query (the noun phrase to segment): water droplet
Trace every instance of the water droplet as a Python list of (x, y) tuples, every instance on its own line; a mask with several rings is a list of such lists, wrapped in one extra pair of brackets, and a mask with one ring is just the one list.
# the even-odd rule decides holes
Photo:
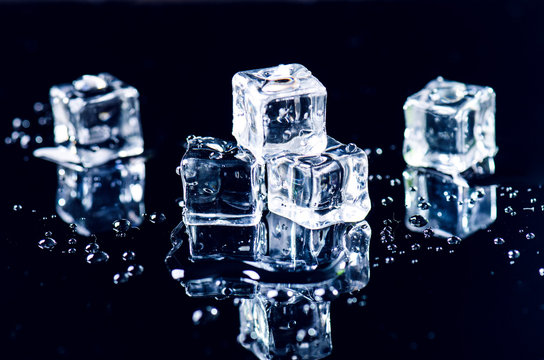
[(131, 265), (127, 268), (127, 272), (131, 275), (134, 276), (138, 276), (142, 274), (144, 270), (144, 267), (141, 265)]
[(67, 242), (69, 245), (73, 245), (77, 244), (77, 239), (75, 238), (69, 238), (67, 241)]
[(149, 221), (152, 223), (156, 224), (163, 223), (165, 220), (166, 222), (166, 216), (162, 213), (161, 213), (154, 212), (149, 215)]
[(41, 249), (46, 250), (53, 250), (57, 244), (57, 243), (53, 238), (47, 237), (43, 239), (41, 239), (38, 243), (38, 245)]
[(496, 237), (493, 241), (494, 244), (497, 245), (502, 245), (506, 242), (505, 241), (502, 237)]
[(385, 259), (385, 263), (388, 264), (392, 263), (396, 260), (392, 257), (386, 257)]
[(98, 244), (96, 242), (92, 242), (85, 246), (85, 252), (90, 253), (88, 254), (93, 254), (98, 252), (100, 248)]
[(94, 253), (90, 253), (86, 258), (87, 263), (92, 264), (106, 263), (109, 259), (109, 255), (103, 251), (99, 251)]
[(21, 211), (22, 209), (22, 205), (18, 204), (14, 204), (16, 205), (13, 205), (13, 211), (18, 212), (16, 211)]
[(200, 325), (213, 321), (217, 319), (219, 315), (219, 311), (214, 307), (210, 306), (206, 306), (206, 308), (202, 309), (198, 309), (193, 312), (192, 319), (194, 325)]
[(421, 248), (420, 244), (416, 243), (415, 243), (411, 245), (411, 250), (413, 251), (417, 251), (421, 249)]
[(427, 210), (431, 207), (430, 203), (423, 201), (425, 202), (421, 202), (417, 204), (418, 208), (423, 210)]
[(393, 203), (393, 201), (394, 201), (392, 197), (386, 197), (381, 200), (381, 204), (384, 206), (387, 206)]
[(114, 231), (118, 233), (126, 233), (131, 227), (131, 223), (129, 220), (125, 219), (118, 219), (120, 220), (116, 220), (112, 223), (113, 229)]
[(423, 231), (424, 237), (426, 239), (432, 238), (434, 235), (434, 231), (432, 229), (428, 228)]
[(130, 250), (126, 251), (122, 254), (122, 259), (125, 261), (131, 261), (135, 260), (136, 255), (134, 251)]
[(219, 152), (212, 152), (209, 154), (209, 158), (213, 160), (217, 160), (222, 158), (223, 156), (223, 154)]
[(530, 232), (531, 233), (527, 233), (525, 237), (527, 238), (525, 239), (531, 240), (535, 238), (536, 237), (534, 233)]
[(409, 218), (409, 220), (410, 224), (416, 227), (422, 227), (428, 224), (428, 222), (423, 216), (419, 215), (414, 215)]
[(118, 273), (114, 275), (113, 280), (114, 284), (118, 284), (125, 283), (129, 280), (130, 276), (129, 274), (125, 272), (126, 273)]
[(544, 268), (540, 268), (539, 270), (539, 274), (540, 276), (544, 276)]
[(46, 237), (51, 237), (52, 236), (52, 232), (50, 231), (46, 231), (45, 234)]
[(537, 202), (537, 199), (535, 198), (531, 198), (530, 201), (531, 204), (533, 204)]
[(66, 251), (70, 254), (75, 254), (77, 252), (76, 248), (70, 248)]
[(507, 214), (509, 214), (513, 212), (513, 208), (510, 206), (508, 206), (504, 208), (504, 212)]
[(450, 245), (459, 245), (462, 241), (462, 239), (460, 237), (456, 236), (452, 236), (447, 239), (447, 243)]
[(516, 259), (520, 257), (520, 252), (518, 250), (514, 249), (513, 250), (509, 250), (507, 254), (509, 259)]

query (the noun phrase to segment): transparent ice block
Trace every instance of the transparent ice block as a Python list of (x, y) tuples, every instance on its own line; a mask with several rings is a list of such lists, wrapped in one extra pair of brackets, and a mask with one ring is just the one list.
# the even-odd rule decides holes
[(233, 134), (239, 144), (248, 149), (259, 159), (285, 152), (300, 154), (318, 154), (324, 150), (327, 142), (325, 125), (326, 107), (326, 89), (305, 67), (299, 64), (290, 64), (261, 69), (244, 71), (236, 73), (232, 79), (233, 97)]
[[(464, 238), (481, 229), (488, 228), (497, 218), (496, 191), (496, 186), (471, 186), (465, 177), (448, 175), (429, 169), (407, 167), (403, 174), (404, 179), (406, 212), (405, 221), (407, 227), (412, 231), (422, 232), (426, 228), (432, 228), (436, 236), (447, 238), (454, 236)], [(420, 215), (429, 221), (427, 227), (415, 227), (408, 219), (415, 215)]]
[(50, 90), (50, 97), (54, 120), (54, 132), (57, 148), (44, 148), (36, 151), (36, 156), (48, 158), (60, 163), (73, 163), (88, 167), (104, 164), (112, 159), (140, 155), (143, 151), (143, 140), (140, 122), (138, 92), (135, 88), (126, 84), (107, 73), (102, 73), (98, 75), (85, 75), (69, 84), (53, 86)]
[(73, 223), (77, 225), (76, 230), (83, 235), (87, 236), (94, 232), (111, 230), (112, 222), (119, 219), (129, 219), (134, 226), (140, 225), (145, 210), (143, 201), (145, 182), (145, 164), (143, 159), (132, 159), (118, 160), (90, 168), (71, 167), (59, 165), (57, 169), (58, 179), (56, 202), (57, 213), (66, 223)]
[(181, 161), (180, 170), (183, 185), (184, 201), (183, 218), (186, 225), (220, 225), (243, 226), (254, 225), (260, 222), (264, 203), (264, 167), (258, 163), (250, 152), (239, 147), (231, 142), (209, 137), (189, 137), (187, 140), (188, 148)]
[[(332, 350), (330, 315), (330, 301), (319, 301), (305, 294), (298, 293), (288, 288), (284, 289), (280, 286), (264, 287), (262, 292), (249, 299), (242, 299), (239, 307), (240, 317), (240, 334), (238, 338), (239, 343), (252, 352), (261, 360), (276, 359), (321, 359), (329, 355)], [(277, 292), (281, 291), (294, 293), (285, 300), (271, 299), (265, 294), (270, 291)]]
[(343, 222), (355, 222), (363, 220), (370, 210), (370, 201), (367, 187), (368, 163), (366, 153), (353, 144), (343, 145), (329, 136), (326, 150), (321, 155), (311, 156), (300, 156), (291, 154), (280, 156), (270, 159), (267, 163), (268, 189), (268, 206), (269, 210), (287, 218), (307, 228), (316, 229)]
[(407, 164), (416, 167), (430, 167), (446, 173), (459, 173), (496, 154), (497, 150), (495, 142), (495, 92), (489, 87), (475, 86), (447, 80), (439, 77), (426, 85), (424, 89), (409, 97), (404, 105), (405, 120), (406, 124), (403, 153)]
[(265, 254), (267, 249), (266, 234), (266, 228), (263, 223), (259, 223), (251, 226), (238, 226), (234, 227), (230, 226), (212, 225), (186, 225), (186, 232), (188, 236), (190, 253), (192, 260), (207, 259), (222, 259), (227, 258), (245, 260), (258, 261)]

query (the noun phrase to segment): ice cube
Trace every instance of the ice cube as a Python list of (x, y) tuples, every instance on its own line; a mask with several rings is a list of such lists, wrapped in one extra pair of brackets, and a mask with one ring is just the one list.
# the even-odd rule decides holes
[(82, 168), (59, 165), (57, 169), (58, 179), (56, 202), (57, 213), (66, 223), (73, 223), (77, 225), (76, 230), (81, 234), (87, 236), (95, 232), (111, 230), (112, 222), (118, 219), (129, 219), (134, 227), (140, 224), (145, 211), (143, 199), (145, 183), (145, 162), (141, 159), (131, 158), (133, 159), (118, 160), (90, 168)]
[[(360, 251), (360, 246), (364, 247), (370, 238), (370, 228), (366, 222), (356, 223), (342, 223), (319, 229), (312, 229), (306, 228), (282, 216), (270, 212), (265, 216), (268, 230), (268, 253), (262, 257), (261, 263), (255, 265), (273, 270), (285, 270), (289, 271), (312, 270), (319, 266), (323, 267), (336, 261), (354, 251)], [(352, 240), (354, 235), (362, 236), (358, 239)], [(354, 241), (360, 241), (357, 249)]]
[(225, 258), (245, 260), (258, 261), (267, 251), (266, 230), (263, 223), (259, 223), (251, 226), (240, 226), (204, 225), (186, 225), (186, 230), (189, 240), (190, 255), (192, 260), (207, 259), (221, 259)]
[[(263, 286), (263, 290), (253, 298), (247, 299), (241, 299), (239, 310), (240, 316), (240, 333), (238, 340), (242, 346), (251, 351), (260, 359), (320, 359), (330, 355), (332, 350), (330, 316), (330, 301), (319, 301), (305, 294), (296, 292), (288, 287), (276, 286)], [(285, 299), (269, 298), (266, 294), (272, 292), (276, 293), (280, 292), (293, 294)]]
[(406, 124), (404, 145), (403, 152), (405, 160), (409, 165), (417, 167), (430, 167), (446, 173), (459, 173), (496, 154), (497, 150), (495, 142), (495, 92), (489, 87), (475, 86), (452, 81), (448, 81), (440, 77), (427, 84), (425, 88), (408, 98), (404, 106)]
[(70, 84), (65, 84), (54, 86), (50, 89), (50, 97), (54, 120), (54, 132), (57, 148), (48, 148), (40, 149), (36, 152), (36, 156), (48, 158), (61, 163), (66, 162), (80, 164), (86, 167), (100, 165), (116, 158), (138, 155), (143, 152), (143, 140), (140, 122), (138, 92), (135, 88), (126, 84), (107, 73), (102, 73), (98, 75), (84, 75)]
[(290, 64), (261, 69), (244, 71), (236, 73), (232, 79), (233, 97), (233, 134), (240, 145), (248, 149), (259, 159), (276, 155), (283, 152), (287, 152), (299, 154), (319, 154), (324, 150), (327, 142), (325, 125), (326, 105), (326, 88), (305, 67), (299, 64)]
[(248, 151), (238, 147), (233, 143), (210, 137), (196, 137), (192, 136), (187, 139), (188, 148), (181, 161), (180, 170), (183, 185), (184, 201), (183, 219), (186, 225), (220, 225), (243, 226), (254, 225), (259, 223), (264, 205), (264, 166), (258, 164), (253, 155)]
[[(406, 212), (405, 223), (409, 230), (421, 232), (430, 227), (436, 236), (447, 238), (454, 236), (464, 238), (479, 230), (489, 227), (496, 219), (497, 214), (496, 195), (496, 186), (471, 186), (464, 177), (447, 175), (430, 169), (407, 167), (403, 174), (405, 189), (405, 198)], [(414, 226), (409, 219), (415, 215), (423, 216), (428, 222), (428, 226), (422, 227)]]
[(357, 222), (363, 220), (370, 210), (370, 201), (367, 187), (368, 165), (366, 153), (353, 144), (343, 145), (329, 136), (326, 150), (321, 155), (309, 156), (302, 156), (290, 154), (272, 158), (267, 162), (268, 190), (268, 206), (270, 211), (285, 217), (307, 228), (317, 229), (343, 222)]

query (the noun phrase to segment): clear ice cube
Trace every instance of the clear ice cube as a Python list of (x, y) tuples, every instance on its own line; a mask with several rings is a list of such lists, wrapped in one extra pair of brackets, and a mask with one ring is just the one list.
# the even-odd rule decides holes
[[(332, 350), (330, 316), (330, 301), (319, 301), (306, 294), (298, 293), (287, 287), (277, 286), (263, 286), (262, 292), (249, 299), (242, 299), (239, 307), (240, 319), (240, 333), (238, 340), (242, 346), (251, 351), (261, 360), (274, 359), (320, 359), (330, 355)], [(284, 300), (269, 298), (266, 294), (270, 292), (294, 293)]]
[(259, 159), (285, 152), (300, 154), (319, 154), (324, 150), (327, 142), (325, 125), (326, 107), (326, 89), (305, 67), (299, 64), (290, 64), (261, 69), (244, 71), (236, 73), (232, 79), (233, 97), (233, 134), (240, 145), (248, 149)]
[(238, 226), (234, 227), (230, 226), (212, 225), (186, 225), (186, 232), (188, 236), (190, 255), (192, 260), (207, 259), (220, 259), (227, 258), (245, 260), (258, 261), (266, 252), (266, 229), (262, 223), (250, 226)]
[(220, 225), (245, 226), (258, 224), (261, 219), (264, 202), (264, 167), (258, 163), (250, 152), (239, 147), (231, 142), (209, 137), (192, 137), (187, 138), (187, 150), (181, 161), (180, 170), (183, 185), (184, 201), (183, 218), (186, 225)]
[(50, 89), (50, 99), (53, 113), (55, 142), (59, 147), (55, 149), (43, 149), (35, 154), (59, 162), (68, 162), (80, 164), (86, 167), (99, 165), (116, 158), (138, 155), (143, 152), (143, 141), (140, 121), (138, 91), (133, 87), (126, 84), (109, 74), (102, 73), (98, 75), (85, 75), (69, 84), (65, 84), (54, 86)]
[[(464, 238), (479, 230), (489, 227), (496, 219), (497, 215), (496, 192), (496, 186), (471, 186), (465, 177), (448, 175), (429, 169), (407, 167), (403, 174), (405, 189), (405, 197), (406, 213), (405, 222), (408, 230), (421, 232), (430, 227), (436, 236), (447, 238), (454, 236)], [(415, 215), (423, 216), (428, 222), (428, 226), (422, 227), (416, 227), (408, 220)]]
[(143, 159), (132, 159), (118, 160), (90, 168), (82, 168), (59, 165), (57, 169), (58, 181), (56, 200), (56, 210), (60, 217), (67, 223), (73, 223), (77, 225), (76, 230), (81, 234), (87, 236), (95, 232), (111, 230), (112, 222), (118, 219), (129, 219), (134, 226), (140, 225), (145, 210), (143, 201), (145, 182), (145, 164)]
[(370, 201), (367, 187), (368, 163), (366, 153), (353, 144), (343, 145), (329, 136), (326, 150), (321, 155), (309, 156), (302, 156), (291, 154), (280, 156), (270, 159), (267, 163), (268, 189), (268, 210), (288, 218), (306, 228), (317, 229), (343, 222), (357, 222), (363, 220), (370, 210)]
[(452, 81), (448, 81), (439, 77), (426, 85), (424, 89), (409, 97), (404, 105), (405, 120), (406, 124), (403, 152), (406, 164), (417, 167), (430, 167), (446, 173), (459, 173), (496, 154), (497, 150), (495, 142), (495, 92), (489, 87), (475, 86)]
[[(289, 271), (314, 270), (319, 266), (323, 267), (336, 261), (352, 252), (353, 237), (358, 231), (362, 231), (366, 238), (367, 243), (370, 238), (370, 228), (366, 222), (356, 223), (342, 223), (319, 229), (312, 229), (306, 228), (282, 216), (269, 212), (266, 216), (266, 222), (268, 230), (268, 250), (258, 266), (273, 270), (285, 270)], [(366, 239), (359, 239), (360, 245)]]

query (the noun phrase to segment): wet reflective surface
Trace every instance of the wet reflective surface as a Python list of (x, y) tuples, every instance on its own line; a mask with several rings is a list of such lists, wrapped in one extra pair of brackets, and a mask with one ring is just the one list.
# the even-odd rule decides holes
[[(4, 286), (1, 299), (2, 359), (123, 359), (127, 358), (250, 359), (269, 354), (335, 359), (357, 358), (462, 359), (491, 358), (541, 359), (544, 334), (544, 202), (541, 134), (544, 128), (541, 100), (542, 27), (538, 20), (544, 9), (538, 5), (506, 2), (491, 7), (482, 5), (370, 4), (251, 6), (105, 6), (84, 6), (0, 7), (0, 29), (12, 36), (0, 39), (6, 54), (0, 61), (6, 70), (0, 89), (0, 149), (4, 163), (0, 196), (0, 277)], [(311, 68), (329, 90), (327, 117), (330, 135), (345, 143), (353, 142), (367, 151), (369, 159), (369, 191), (373, 208), (366, 219), (372, 232), (367, 259), (364, 248), (354, 257), (362, 266), (348, 282), (339, 268), (349, 269), (350, 256), (332, 264), (334, 270), (316, 268), (314, 253), (300, 265), (277, 244), (286, 275), (250, 263), (190, 262), (188, 237), (180, 226), (181, 181), (175, 171), (184, 152), (183, 141), (190, 134), (230, 138), (231, 108), (230, 80), (235, 71), (297, 60)], [(62, 212), (58, 202), (79, 189), (59, 180), (59, 166), (31, 156), (34, 149), (55, 144), (47, 99), (49, 86), (105, 70), (127, 81), (140, 91), (143, 134), (150, 156), (131, 178), (131, 171), (102, 171), (87, 179), (78, 171), (73, 184), (100, 184), (101, 190), (75, 210)], [(404, 125), (402, 106), (406, 98), (439, 74), (464, 82), (491, 85), (497, 94), (497, 153), (495, 175), (470, 178), (465, 184), (429, 171), (407, 168), (401, 156)], [(262, 46), (311, 27), (317, 36), (294, 42), (284, 42), (281, 54), (264, 51)], [(288, 29), (264, 26), (251, 14), (268, 14), (272, 20), (287, 12), (300, 21)], [(439, 14), (455, 26), (429, 31), (429, 19)], [(90, 25), (99, 14), (115, 26), (105, 28), (81, 27), (82, 19)], [(315, 26), (315, 22), (327, 23), (333, 17), (347, 26)], [(85, 211), (87, 221), (98, 213), (99, 227), (80, 221)], [(64, 42), (51, 39), (50, 33), (64, 34)], [(184, 241), (170, 241), (173, 229)], [(248, 37), (242, 43), (235, 35), (243, 33)], [(430, 41), (416, 41), (424, 32)], [(299, 265), (309, 273), (291, 271)], [(324, 50), (337, 56), (323, 59)], [(443, 39), (458, 39), (445, 47)], [(350, 72), (339, 77), (338, 68)], [(88, 42), (77, 45), (84, 34)], [(309, 248), (320, 249), (318, 240)]]

